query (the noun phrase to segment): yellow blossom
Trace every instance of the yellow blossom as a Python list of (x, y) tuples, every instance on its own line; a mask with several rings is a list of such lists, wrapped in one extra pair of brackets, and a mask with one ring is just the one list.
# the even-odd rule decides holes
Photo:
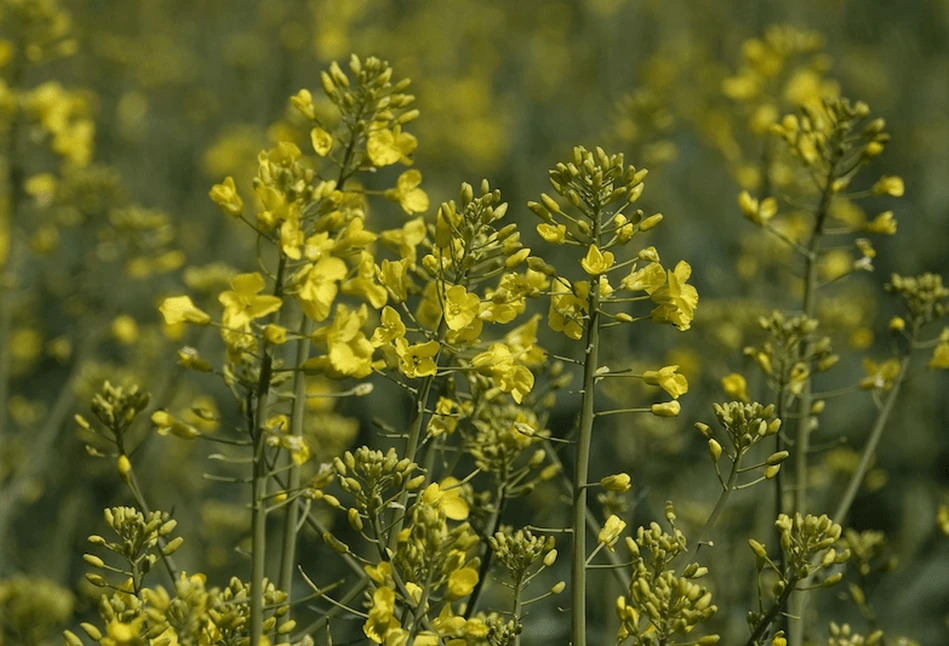
[(178, 296), (176, 297), (169, 297), (164, 300), (160, 306), (159, 310), (163, 316), (164, 320), (167, 325), (173, 325), (181, 323), (188, 323), (201, 326), (208, 325), (211, 320), (209, 315), (195, 306), (189, 296)]
[(900, 370), (900, 362), (895, 358), (886, 360), (880, 364), (877, 364), (869, 358), (865, 358), (863, 364), (867, 376), (860, 381), (860, 388), (866, 390), (887, 390), (891, 389)]
[(772, 219), (777, 212), (777, 200), (773, 197), (769, 197), (761, 201), (754, 198), (745, 190), (739, 195), (738, 202), (743, 214), (751, 221), (760, 226), (766, 225), (770, 219)]
[(391, 165), (399, 162), (405, 165), (412, 165), (409, 156), (417, 146), (417, 139), (411, 134), (401, 132), (401, 128), (397, 125), (392, 131), (384, 128), (376, 130), (369, 135), (366, 147), (368, 156), (373, 165), (380, 167)]
[(936, 345), (928, 365), (930, 369), (949, 369), (949, 341), (945, 342), (941, 342)]
[(747, 383), (745, 378), (739, 373), (731, 373), (723, 377), (721, 381), (722, 387), (726, 395), (736, 400), (748, 402), (750, 398), (747, 388)]
[(400, 360), (400, 367), (403, 374), (410, 378), (417, 378), (429, 376), (433, 376), (437, 370), (435, 359), (440, 349), (440, 344), (435, 340), (411, 345), (403, 336), (395, 340), (397, 354)]
[(384, 231), (381, 236), (382, 241), (397, 247), (400, 253), (402, 259), (408, 260), (413, 267), (417, 260), (417, 254), (416, 250), (418, 246), (426, 237), (426, 227), (423, 218), (419, 217), (405, 223), (401, 229)]
[(429, 198), (423, 189), (419, 188), (422, 178), (421, 174), (418, 170), (412, 169), (402, 173), (398, 178), (396, 187), (385, 192), (385, 198), (399, 202), (405, 213), (410, 215), (427, 211), (429, 207)]
[(333, 145), (333, 138), (331, 134), (322, 128), (316, 127), (311, 130), (310, 137), (312, 146), (317, 155), (321, 157), (326, 157), (332, 149)]
[(346, 265), (341, 259), (326, 255), (315, 263), (302, 270), (298, 276), (302, 281), (297, 294), (301, 302), (303, 310), (307, 316), (316, 321), (323, 321), (328, 317), (335, 299), (338, 293), (338, 282), (344, 278), (348, 272)]
[(233, 177), (227, 176), (221, 184), (217, 184), (213, 186), (209, 194), (211, 199), (227, 214), (235, 218), (240, 217), (243, 212), (244, 204), (238, 192)]
[(614, 546), (620, 535), (626, 527), (627, 523), (614, 514), (608, 518), (598, 534), (598, 542), (602, 544), (611, 551), (614, 551)]
[(377, 269), (372, 254), (364, 250), (359, 253), (359, 263), (356, 269), (356, 275), (345, 282), (341, 287), (343, 294), (362, 296), (376, 309), (382, 307), (388, 299), (387, 288), (376, 281)]
[(408, 293), (408, 282), (407, 273), (409, 261), (404, 259), (397, 261), (383, 260), (379, 270), (379, 281), (388, 289), (389, 296), (394, 302), (399, 303), (406, 301)]
[(454, 571), (449, 575), (448, 586), (448, 597), (451, 599), (460, 599), (470, 594), (479, 581), (478, 571), (470, 567), (466, 567)]
[(562, 224), (554, 224), (540, 223), (536, 228), (538, 233), (546, 242), (554, 244), (563, 244), (566, 239), (566, 226)]
[(624, 473), (617, 474), (605, 477), (600, 480), (600, 486), (608, 491), (620, 493), (624, 493), (630, 489), (631, 483), (631, 479), (629, 475)]
[(313, 336), (315, 342), (325, 344), (327, 351), (326, 356), (311, 360), (317, 366), (325, 370), (328, 376), (335, 378), (347, 377), (364, 378), (372, 372), (372, 357), (376, 349), (361, 330), (369, 315), (365, 304), (356, 310), (351, 310), (341, 303), (337, 308), (331, 325), (317, 330)]
[(127, 315), (121, 315), (112, 320), (111, 331), (113, 337), (120, 343), (124, 345), (132, 345), (138, 338), (138, 326), (135, 320), (131, 317)]
[(475, 356), (472, 360), (472, 365), (481, 372), (492, 376), (495, 380), (496, 385), (504, 392), (509, 392), (517, 403), (520, 403), (525, 395), (530, 392), (534, 384), (534, 377), (532, 372), (526, 367), (515, 362), (511, 349), (505, 343), (492, 343), (487, 350)]
[(560, 280), (554, 280), (552, 286), (554, 293), (551, 297), (551, 301), (548, 316), (548, 325), (552, 330), (562, 332), (569, 338), (580, 341), (584, 332), (583, 320), (587, 306), (586, 301), (577, 297), (569, 287)]
[(630, 273), (621, 283), (621, 288), (630, 291), (644, 291), (650, 295), (665, 284), (666, 280), (666, 270), (657, 262), (651, 262), (642, 268), (637, 270), (635, 264)]
[(447, 518), (457, 521), (462, 521), (467, 519), (470, 512), (470, 508), (463, 494), (462, 488), (459, 481), (453, 477), (447, 477), (437, 485), (440, 492), (437, 505), (445, 514)]
[(371, 342), (375, 347), (379, 347), (405, 336), (406, 328), (398, 312), (390, 306), (385, 306), (382, 311), (380, 319), (381, 325), (372, 333)]
[(159, 410), (152, 413), (151, 420), (160, 435), (166, 435), (171, 434), (181, 439), (192, 440), (199, 436), (200, 432), (192, 425), (186, 423), (164, 410)]
[(658, 403), (652, 404), (650, 410), (652, 414), (661, 417), (677, 417), (681, 410), (681, 407), (677, 399), (669, 402)]
[(605, 273), (614, 264), (614, 255), (610, 251), (603, 252), (595, 245), (591, 245), (585, 257), (581, 260), (581, 265), (585, 272), (593, 276), (597, 276)]
[(480, 298), (475, 294), (470, 293), (461, 285), (454, 285), (448, 289), (445, 295), (444, 310), (445, 321), (450, 330), (457, 331), (467, 327), (479, 314)]
[(680, 261), (674, 269), (667, 272), (667, 283), (652, 294), (651, 299), (660, 305), (651, 312), (652, 319), (657, 322), (668, 322), (676, 326), (681, 332), (690, 329), (699, 298), (696, 288), (686, 283), (691, 274), (692, 268), (686, 261)]
[(265, 288), (265, 281), (258, 272), (235, 275), (231, 282), (232, 291), (226, 291), (219, 295), (219, 300), (224, 307), (223, 323), (225, 327), (233, 329), (242, 329), (255, 319), (263, 317), (278, 310), (283, 305), (280, 297), (258, 294)]
[(675, 399), (688, 392), (688, 382), (684, 375), (677, 373), (679, 366), (673, 365), (664, 367), (657, 371), (648, 371), (644, 372), (642, 378), (646, 384), (659, 386)]
[(892, 211), (885, 211), (877, 216), (871, 221), (863, 225), (863, 231), (868, 233), (880, 235), (892, 235), (896, 233), (897, 229), (897, 221), (894, 219)]
[(871, 191), (876, 195), (888, 195), (898, 197), (904, 195), (904, 184), (902, 179), (897, 176), (883, 176), (872, 186)]
[(372, 641), (379, 644), (384, 644), (389, 632), (400, 629), (400, 624), (394, 616), (395, 606), (395, 591), (388, 587), (380, 587), (375, 590), (371, 607), (366, 621), (363, 626), (364, 634)]

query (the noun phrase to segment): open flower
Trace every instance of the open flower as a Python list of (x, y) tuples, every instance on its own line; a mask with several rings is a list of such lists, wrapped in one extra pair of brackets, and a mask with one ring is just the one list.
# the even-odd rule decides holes
[(676, 398), (688, 392), (688, 382), (684, 375), (677, 373), (679, 366), (675, 365), (664, 367), (657, 371), (647, 371), (643, 373), (643, 379), (646, 384), (662, 387), (671, 397)]
[(158, 309), (163, 316), (166, 324), (171, 325), (186, 323), (202, 326), (208, 325), (211, 320), (209, 315), (195, 306), (189, 296), (166, 297)]
[(400, 162), (405, 165), (412, 165), (409, 156), (417, 148), (417, 138), (411, 134), (402, 132), (398, 124), (393, 130), (381, 129), (372, 132), (368, 139), (366, 148), (368, 157), (374, 166), (381, 167), (390, 165)]
[(385, 192), (385, 198), (398, 202), (407, 215), (425, 212), (429, 207), (429, 198), (425, 191), (419, 187), (423, 177), (418, 170), (412, 169), (402, 173), (397, 180), (397, 186)]
[(401, 371), (409, 378), (417, 378), (435, 375), (437, 371), (437, 365), (435, 359), (440, 349), (440, 344), (435, 340), (411, 345), (402, 337), (396, 339), (396, 352), (400, 360)]
[(470, 293), (461, 285), (454, 285), (448, 289), (445, 295), (444, 312), (445, 321), (450, 330), (457, 331), (465, 328), (478, 316), (480, 307), (480, 298), (475, 294)]
[(607, 251), (603, 252), (595, 245), (591, 245), (586, 255), (581, 261), (581, 265), (584, 271), (592, 276), (597, 276), (605, 273), (614, 264), (614, 253)]
[(672, 323), (681, 331), (689, 330), (698, 301), (698, 293), (694, 286), (690, 285), (686, 282), (691, 275), (692, 267), (685, 261), (680, 261), (673, 270), (667, 271), (667, 283), (652, 294), (651, 299), (660, 305), (651, 312), (653, 321), (661, 323)]
[(243, 329), (253, 320), (263, 317), (278, 310), (282, 304), (282, 299), (276, 296), (260, 295), (265, 285), (263, 277), (257, 272), (236, 275), (231, 282), (232, 290), (224, 292), (219, 296), (219, 300), (225, 308), (223, 318), (224, 326), (233, 329)]

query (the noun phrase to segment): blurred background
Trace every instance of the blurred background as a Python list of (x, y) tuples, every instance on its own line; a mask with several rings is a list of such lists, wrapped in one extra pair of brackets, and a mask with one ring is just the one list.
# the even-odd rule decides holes
[[(628, 500), (610, 501), (636, 526), (661, 517), (664, 500), (673, 499), (685, 529), (701, 524), (718, 490), (694, 421), (712, 421), (710, 402), (725, 400), (720, 379), (733, 371), (748, 374), (752, 398), (768, 396), (741, 348), (760, 342), (756, 316), (794, 303), (793, 290), (776, 278), (780, 252), (740, 215), (735, 198), (741, 189), (757, 190), (762, 138), (752, 130), (757, 105), (730, 84), (748, 64), (748, 39), (765, 39), (770, 25), (791, 25), (823, 40), (801, 63), (810, 76), (791, 79), (775, 93), (780, 114), (793, 109), (792, 89), (806, 86), (864, 101), (886, 121), (893, 140), (869, 174), (903, 176), (907, 194), (892, 202), (899, 233), (877, 243), (876, 272), (851, 279), (825, 313), (843, 361), (835, 372), (817, 378), (820, 391), (857, 381), (863, 356), (887, 356), (886, 322), (896, 309), (881, 287), (889, 275), (949, 271), (949, 0), (571, 0), (439, 0), (64, 0), (76, 53), (13, 71), (0, 51), (5, 94), (29, 90), (43, 113), (38, 87), (70, 106), (68, 118), (85, 125), (83, 145), (66, 142), (68, 165), (42, 147), (42, 132), (6, 127), (5, 192), (12, 194), (11, 167), (34, 180), (0, 233), (8, 280), (1, 295), (9, 321), (0, 338), (9, 353), (9, 390), (0, 453), (0, 606), (0, 644), (43, 644), (92, 611), (95, 597), (83, 582), (85, 538), (100, 529), (103, 506), (131, 503), (110, 462), (87, 454), (71, 420), (105, 379), (147, 389), (155, 405), (185, 412), (195, 404), (233, 416), (233, 400), (224, 387), (180, 373), (174, 349), (185, 343), (220, 352), (214, 335), (169, 339), (156, 309), (163, 296), (183, 290), (207, 295), (221, 288), (235, 270), (254, 270), (254, 241), (207, 198), (211, 185), (232, 174), (247, 192), (259, 151), (286, 137), (306, 142), (306, 128), (289, 109), (288, 98), (302, 88), (319, 89), (319, 70), (354, 53), (388, 59), (399, 77), (409, 77), (422, 115), (411, 129), (420, 141), (415, 160), (433, 204), (456, 196), (460, 182), (487, 179), (500, 188), (528, 243), (539, 242), (526, 202), (548, 189), (546, 171), (579, 144), (624, 153), (630, 163), (650, 169), (642, 208), (667, 216), (654, 238), (666, 265), (688, 258), (701, 299), (693, 330), (684, 334), (638, 327), (610, 351), (615, 361), (644, 367), (677, 363), (692, 385), (678, 420), (620, 419), (598, 432), (598, 469), (629, 471), (635, 483)], [(875, 624), (923, 644), (949, 643), (949, 541), (936, 530), (936, 509), (949, 498), (949, 381), (944, 370), (910, 381), (851, 516), (855, 528), (884, 530), (888, 544), (879, 559), (900, 564), (869, 582)], [(202, 570), (220, 584), (248, 567), (237, 545), (247, 538), (243, 492), (207, 482), (206, 446), (157, 438), (143, 418), (136, 467), (153, 506), (173, 511), (187, 540), (180, 557), (187, 571)], [(770, 510), (753, 491), (733, 498), (710, 562), (723, 644), (745, 641), (744, 615), (754, 604), (753, 564), (745, 539), (769, 536)], [(818, 510), (846, 482), (875, 411), (869, 394), (857, 393), (831, 402), (814, 443), (828, 446), (815, 456)], [(373, 438), (367, 415), (354, 404), (312, 411), (318, 462)], [(47, 596), (28, 639), (9, 630), (18, 585)], [(540, 643), (563, 643), (569, 616), (550, 603), (530, 616)], [(564, 523), (553, 488), (524, 500), (538, 526)], [(602, 601), (592, 604), (595, 630), (613, 633), (615, 584), (603, 574)], [(821, 595), (822, 615), (866, 627), (867, 621), (834, 590)], [(573, 424), (577, 401), (564, 394), (551, 424), (556, 435)], [(403, 220), (396, 204), (369, 214), (389, 227)], [(405, 406), (398, 393), (382, 391), (372, 410)], [(13, 43), (19, 38), (8, 12), (0, 17), (0, 38)], [(301, 545), (304, 567), (317, 567), (316, 538)], [(562, 335), (541, 339), (554, 352), (568, 347)]]

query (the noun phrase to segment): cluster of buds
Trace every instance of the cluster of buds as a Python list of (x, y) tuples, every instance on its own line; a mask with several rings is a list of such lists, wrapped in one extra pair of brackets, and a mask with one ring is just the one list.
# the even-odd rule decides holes
[(502, 201), (500, 190), (492, 190), (487, 180), (483, 180), (480, 186), (480, 195), (475, 196), (473, 187), (467, 183), (462, 183), (458, 204), (453, 200), (441, 204), (436, 217), (433, 252), (423, 258), (423, 266), (431, 275), (456, 285), (507, 269), (514, 269), (527, 260), (531, 250), (521, 244), (520, 235), (514, 222), (500, 228), (494, 225), (507, 214), (508, 204)]
[(789, 316), (775, 310), (771, 315), (758, 319), (759, 327), (769, 335), (760, 347), (748, 346), (743, 349), (743, 353), (752, 359), (764, 374), (773, 390), (783, 397), (785, 390), (794, 394), (799, 394), (813, 371), (826, 372), (839, 362), (839, 356), (834, 352), (829, 335), (815, 338), (814, 334), (818, 327), (818, 320), (802, 315)]
[[(723, 404), (713, 403), (713, 409), (720, 424), (725, 431), (724, 435), (727, 440), (727, 456), (736, 468), (744, 455), (764, 438), (772, 436), (778, 432), (781, 426), (781, 419), (773, 418), (774, 404), (764, 406), (758, 402), (748, 403), (733, 401)], [(715, 437), (714, 431), (706, 423), (696, 423), (696, 427), (708, 440), (709, 452), (718, 471), (718, 464), (726, 449)], [(762, 465), (758, 465), (764, 469), (763, 476), (768, 479), (775, 477), (780, 469), (781, 464), (788, 456), (787, 451), (780, 451), (770, 455)]]
[[(665, 516), (672, 529), (672, 533), (665, 532), (658, 523), (652, 522), (648, 528), (639, 527), (635, 539), (628, 537), (625, 542), (632, 556), (632, 577), (629, 595), (617, 598), (616, 611), (621, 623), (617, 638), (619, 642), (630, 639), (635, 646), (649, 646), (676, 641), (689, 634), (701, 623), (710, 619), (718, 609), (712, 602), (712, 594), (706, 587), (696, 582), (707, 574), (708, 569), (689, 562), (680, 574), (670, 568), (671, 562), (686, 549), (686, 538), (675, 525), (675, 513), (671, 503), (667, 503)], [(719, 643), (719, 635), (707, 635), (692, 643), (704, 646)]]
[[(341, 458), (335, 458), (333, 464), (336, 476), (342, 490), (352, 495), (355, 501), (354, 506), (358, 513), (372, 518), (384, 512), (388, 503), (404, 490), (412, 491), (418, 489), (425, 481), (425, 475), (412, 475), (418, 470), (418, 465), (407, 458), (400, 458), (392, 447), (385, 453), (362, 446), (354, 452), (346, 451)], [(339, 501), (327, 494), (321, 497), (331, 506), (338, 507)]]
[[(641, 196), (644, 188), (643, 180), (648, 171), (625, 165), (623, 154), (608, 155), (601, 147), (592, 152), (579, 145), (573, 152), (573, 161), (566, 163), (559, 163), (549, 173), (550, 182), (555, 191), (584, 216), (579, 219), (568, 215), (554, 199), (545, 194), (541, 194), (541, 202), (529, 202), (528, 207), (545, 222), (538, 226), (538, 231), (545, 240), (556, 244), (601, 245), (600, 234), (612, 236), (604, 248), (629, 241), (636, 231), (646, 231), (657, 225), (662, 219), (661, 213), (646, 218), (643, 212), (638, 210), (630, 217), (622, 213)], [(611, 205), (617, 205), (612, 213), (605, 215), (604, 210)]]
[[(105, 381), (100, 392), (94, 395), (91, 405), (91, 411), (106, 432), (93, 426), (86, 418), (79, 414), (75, 415), (74, 420), (82, 434), (87, 435), (94, 433), (109, 440), (114, 444), (121, 445), (126, 432), (134, 421), (137, 415), (147, 408), (151, 396), (147, 393), (139, 390), (138, 386), (134, 385), (127, 389), (113, 385), (109, 381)], [(96, 450), (89, 447), (90, 453), (99, 454)]]
[(885, 285), (886, 290), (897, 295), (900, 299), (908, 312), (910, 326), (916, 329), (945, 315), (949, 310), (946, 301), (949, 296), (949, 290), (943, 284), (942, 278), (939, 274), (926, 273), (916, 277), (904, 277), (896, 274), (892, 275), (890, 282)]
[[(120, 556), (128, 563), (130, 570), (118, 570), (139, 583), (161, 556), (170, 556), (182, 545), (183, 538), (177, 537), (168, 541), (168, 537), (178, 524), (165, 512), (154, 511), (146, 515), (134, 508), (128, 507), (106, 508), (104, 513), (105, 521), (118, 537), (118, 541), (110, 541), (100, 535), (92, 535), (87, 539), (91, 544), (102, 547)], [(107, 566), (101, 558), (92, 554), (85, 554), (84, 561), (93, 568), (117, 571), (113, 567)], [(87, 573), (86, 578), (96, 586), (107, 587), (105, 579), (97, 573)]]
[[(749, 544), (756, 557), (756, 567), (760, 579), (762, 572), (769, 569), (779, 576), (772, 589), (779, 607), (800, 582), (808, 580), (819, 573), (833, 570), (850, 559), (849, 549), (836, 549), (842, 532), (841, 526), (825, 515), (817, 516), (797, 513), (792, 517), (782, 513), (775, 522), (780, 538), (780, 546), (784, 556), (784, 568), (780, 567), (771, 560), (764, 545), (751, 538)], [(824, 577), (818, 586), (828, 588), (837, 584), (844, 574), (838, 570)], [(761, 610), (748, 612), (748, 623), (754, 627), (760, 623), (767, 613)]]
[[(880, 155), (890, 136), (884, 131), (885, 123), (880, 117), (863, 124), (858, 136), (852, 135), (870, 115), (870, 108), (863, 102), (852, 103), (846, 99), (824, 99), (820, 105), (805, 105), (800, 108), (800, 116), (788, 115), (778, 124), (773, 125), (773, 132), (784, 139), (790, 152), (806, 166), (821, 170), (837, 167), (846, 155), (852, 158), (843, 168), (861, 164)], [(834, 192), (843, 191), (850, 182), (851, 173), (844, 173), (835, 178)]]
[(528, 572), (535, 564), (542, 562), (544, 567), (550, 567), (556, 562), (557, 552), (555, 545), (555, 539), (551, 536), (535, 536), (528, 530), (520, 529), (513, 531), (509, 528), (503, 528), (489, 538), (489, 544), (498, 562), (502, 564), (514, 581), (523, 582)]

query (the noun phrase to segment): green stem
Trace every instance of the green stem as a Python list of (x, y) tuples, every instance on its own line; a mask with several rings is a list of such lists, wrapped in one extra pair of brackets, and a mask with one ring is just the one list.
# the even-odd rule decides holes
[(483, 590), (490, 572), (493, 553), (487, 541), (499, 530), (506, 494), (503, 484), (497, 491), (497, 504), (488, 526), (488, 530), (485, 535), (485, 549), (479, 570), (479, 579), (470, 597), (463, 616), (469, 620), (476, 610)]
[[(273, 350), (269, 342), (265, 342), (256, 392), (257, 399), (252, 412), (248, 407), (247, 416), (252, 422), (250, 429), (253, 441), (252, 504), (251, 524), (252, 528), (252, 547), (250, 641), (250, 646), (260, 646), (263, 636), (263, 583), (265, 576), (266, 548), (266, 507), (268, 468), (265, 458), (266, 439), (264, 426), (269, 415), (270, 387), (273, 374)], [(286, 258), (281, 252), (275, 279), (274, 296), (282, 296), (284, 272), (286, 264)], [(273, 317), (275, 321), (279, 320), (279, 310)]]
[(910, 362), (910, 357), (908, 353), (902, 360), (898, 374), (871, 431), (866, 445), (863, 450), (857, 469), (852, 475), (845, 492), (838, 504), (833, 516), (834, 522), (840, 524), (844, 522), (857, 493), (865, 477), (876, 450), (901, 389), (901, 383), (909, 370)]
[(681, 576), (683, 570), (696, 559), (699, 550), (713, 527), (724, 510), (726, 506), (730, 496), (735, 489), (735, 485), (739, 472), (740, 458), (736, 458), (732, 465), (731, 471), (720, 496), (708, 518), (698, 533), (694, 542), (686, 558), (680, 565), (678, 569), (677, 576)]
[[(292, 586), (300, 507), (299, 499), (290, 502), (284, 519), (283, 542), (278, 588), (287, 594), (287, 605), (292, 603)], [(293, 436), (302, 438), (305, 414), (306, 394), (306, 380), (304, 372), (296, 371), (293, 380), (293, 390), (294, 398), (292, 406), (289, 432)], [(313, 326), (305, 314), (298, 330), (301, 336), (296, 345), (295, 367), (299, 367), (308, 359), (310, 348), (310, 334)], [(299, 489), (301, 481), (301, 469), (291, 461), (291, 466), (288, 478), (288, 492), (294, 492)], [(289, 613), (285, 619), (290, 619)]]
[[(516, 625), (520, 625), (520, 618), (522, 611), (522, 596), (523, 592), (522, 588), (523, 584), (520, 580), (515, 582), (513, 589), (513, 594), (514, 596), (512, 617)], [(516, 632), (514, 640), (514, 646), (520, 646), (520, 640), (521, 632)]]
[[(591, 283), (589, 301), (589, 318), (587, 326), (583, 382), (583, 394), (577, 441), (577, 457), (573, 485), (573, 515), (572, 524), (573, 536), (571, 566), (571, 630), (573, 646), (586, 646), (586, 555), (587, 487), (594, 418), (595, 418), (594, 399), (599, 346), (599, 277), (595, 276)], [(594, 216), (593, 240), (599, 242), (599, 213)]]
[(775, 620), (778, 616), (788, 599), (795, 590), (796, 582), (788, 585), (763, 618), (755, 626), (745, 646), (759, 646), (759, 640)]

